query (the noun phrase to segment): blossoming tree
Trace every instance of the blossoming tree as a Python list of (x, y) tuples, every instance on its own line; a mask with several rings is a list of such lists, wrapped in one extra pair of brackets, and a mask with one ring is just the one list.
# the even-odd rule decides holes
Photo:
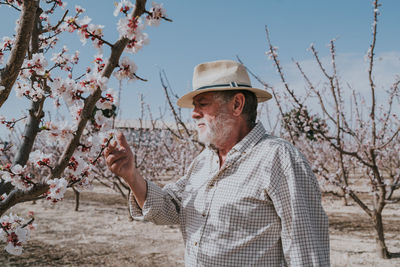
[[(275, 47), (271, 43), (267, 29), (267, 40), (269, 44), (267, 54), (274, 63), (283, 84), (283, 91), (280, 92), (259, 79), (273, 94), (281, 116), (285, 137), (300, 148), (306, 155), (312, 164), (313, 170), (319, 177), (324, 191), (328, 191), (346, 199), (351, 199), (361, 207), (370, 218), (376, 233), (377, 252), (383, 259), (392, 257), (386, 246), (382, 218), (382, 212), (386, 205), (400, 202), (400, 198), (394, 192), (400, 188), (400, 160), (399, 156), (400, 146), (400, 123), (399, 116), (400, 94), (399, 89), (400, 81), (399, 77), (395, 77), (392, 86), (386, 91), (387, 95), (385, 100), (379, 103), (377, 96), (377, 86), (374, 80), (374, 63), (376, 59), (375, 51), (377, 36), (377, 29), (380, 4), (375, 0), (373, 6), (372, 41), (367, 53), (368, 70), (366, 74), (369, 83), (370, 97), (366, 99), (357, 94), (356, 90), (350, 87), (345, 89), (337, 72), (335, 45), (334, 39), (330, 43), (330, 58), (331, 66), (324, 65), (313, 44), (310, 49), (326, 83), (316, 86), (305, 72), (299, 62), (295, 63), (306, 84), (308, 90), (305, 97), (300, 97), (291, 87), (287, 81)], [(351, 97), (351, 102), (344, 101)]]
[[(55, 203), (61, 200), (68, 186), (83, 189), (89, 187), (94, 176), (93, 171), (105, 147), (112, 138), (113, 130), (110, 118), (114, 114), (117, 99), (113, 90), (108, 87), (107, 83), (113, 72), (116, 78), (133, 80), (142, 79), (136, 74), (137, 66), (128, 56), (121, 57), (123, 53), (135, 53), (147, 43), (147, 34), (143, 32), (146, 25), (158, 25), (161, 20), (169, 20), (161, 5), (153, 3), (150, 9), (146, 10), (146, 0), (137, 0), (135, 4), (127, 0), (122, 0), (116, 5), (114, 16), (121, 16), (117, 26), (120, 38), (114, 43), (108, 42), (103, 34), (103, 26), (91, 23), (91, 19), (85, 15), (85, 9), (77, 5), (73, 10), (68, 10), (63, 0), (2, 0), (0, 5), (8, 6), (20, 12), (15, 37), (4, 37), (0, 47), (0, 108), (13, 90), (18, 96), (28, 98), (31, 103), (21, 141), (18, 147), (4, 147), (1, 153), (6, 154), (8, 149), (15, 149), (11, 156), (1, 156), (0, 211), (0, 238), (5, 244), (6, 252), (17, 255), (22, 254), (22, 248), (28, 239), (30, 229), (34, 228), (33, 217), (25, 219), (13, 214), (5, 215), (7, 209), (19, 203), (44, 198)], [(99, 52), (94, 58), (94, 66), (87, 66), (86, 73), (76, 74), (73, 68), (79, 64), (79, 51), (70, 54), (66, 46), (59, 49), (63, 32), (77, 33), (82, 43), (90, 41)], [(71, 116), (70, 120), (53, 120), (44, 113), (45, 101), (54, 101), (56, 108), (66, 104)], [(18, 121), (0, 117), (1, 122), (11, 129)], [(105, 59), (102, 55), (103, 46), (111, 49), (110, 56)], [(42, 146), (35, 141), (43, 140), (52, 145)], [(60, 7), (64, 10), (59, 18), (54, 17)]]

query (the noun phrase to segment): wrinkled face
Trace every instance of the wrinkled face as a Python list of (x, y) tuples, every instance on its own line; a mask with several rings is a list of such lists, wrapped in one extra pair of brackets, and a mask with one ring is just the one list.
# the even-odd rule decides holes
[(200, 94), (193, 98), (193, 102), (194, 108), (192, 112), (192, 118), (195, 120), (197, 128), (199, 141), (205, 144), (212, 144), (217, 146), (223, 143), (229, 135), (229, 134), (233, 129), (235, 122), (232, 115), (229, 111), (229, 105), (221, 100), (215, 98), (213, 92), (205, 92), (207, 93)]

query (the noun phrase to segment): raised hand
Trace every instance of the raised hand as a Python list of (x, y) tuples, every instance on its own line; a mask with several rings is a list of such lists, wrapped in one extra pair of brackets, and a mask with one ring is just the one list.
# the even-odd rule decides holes
[(144, 204), (146, 198), (147, 190), (147, 184), (135, 166), (135, 157), (128, 144), (125, 137), (122, 133), (118, 133), (117, 138), (117, 142), (112, 142), (105, 150), (104, 154), (107, 166), (113, 173), (123, 178), (127, 182), (130, 187), (138, 205), (142, 208)]
[(104, 154), (107, 166), (113, 173), (121, 177), (129, 184), (133, 181), (136, 171), (134, 160), (134, 156), (126, 140), (124, 135), (120, 132), (117, 136), (117, 141), (112, 142), (105, 150)]

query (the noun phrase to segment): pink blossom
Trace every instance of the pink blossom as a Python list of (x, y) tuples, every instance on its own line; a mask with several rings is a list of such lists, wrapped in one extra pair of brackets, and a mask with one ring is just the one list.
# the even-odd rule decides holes
[(74, 56), (72, 58), (72, 63), (74, 64), (78, 64), (79, 60), (79, 53), (81, 53), (77, 50), (76, 52), (75, 50)]
[(86, 10), (80, 6), (79, 5), (75, 5), (75, 11), (79, 14), (80, 13), (84, 13)]
[(152, 2), (152, 7), (149, 12), (150, 14), (146, 16), (146, 21), (147, 25), (152, 26), (159, 26), (160, 22), (163, 17), (166, 17), (166, 10), (164, 9), (162, 4), (158, 4), (154, 2)]
[(4, 36), (3, 38), (3, 42), (0, 47), (0, 49), (11, 49), (14, 44), (15, 40), (15, 38), (11, 38), (7, 36)]
[(102, 76), (98, 73), (91, 74), (89, 73), (85, 75), (85, 79), (79, 83), (81, 87), (80, 88), (85, 92), (91, 93), (95, 91), (98, 88), (103, 91), (107, 89), (108, 78)]
[(131, 80), (135, 80), (136, 78), (135, 74), (137, 70), (137, 66), (136, 65), (132, 60), (127, 57), (124, 57), (120, 60), (119, 65), (119, 70), (114, 73), (114, 76), (119, 80), (126, 79), (124, 78)]
[(96, 104), (96, 107), (99, 109), (103, 109), (103, 110), (107, 109), (111, 109), (113, 105), (117, 102), (116, 94), (112, 88), (109, 88), (106, 92), (105, 96), (100, 99)]
[(9, 215), (5, 215), (0, 218), (0, 223), (2, 226), (0, 229), (0, 240), (6, 243), (5, 250), (9, 253), (13, 255), (21, 255), (23, 250), (22, 246), (29, 240), (30, 233), (29, 229), (23, 228), (23, 218), (20, 217), (11, 213)]
[(3, 51), (0, 50), (0, 65), (3, 65), (4, 63), (4, 55)]
[(64, 195), (64, 194), (66, 191), (68, 183), (66, 179), (62, 178), (57, 178), (47, 181), (47, 183), (49, 186), (49, 190), (47, 193), (47, 198), (48, 200), (52, 200), (53, 202), (57, 202), (63, 199)]
[(147, 33), (138, 32), (134, 38), (130, 40), (130, 41), (127, 46), (126, 45), (125, 51), (131, 53), (137, 53), (143, 46), (148, 44), (149, 42)]
[(141, 19), (136, 17), (132, 18), (121, 18), (118, 23), (117, 25), (117, 29), (120, 35), (120, 37), (127, 37), (128, 39), (132, 39), (140, 32), (144, 29), (144, 26)]
[(50, 165), (52, 162), (53, 155), (49, 154), (46, 154), (39, 150), (34, 150), (36, 151), (31, 152), (29, 156), (29, 160), (39, 166), (50, 166)]
[(23, 0), (5, 0), (5, 2), (10, 4), (14, 4), (14, 3), (18, 5), (16, 6), (21, 6), (23, 4)]
[(126, 14), (127, 16), (129, 11), (134, 9), (135, 7), (136, 6), (129, 1), (127, 0), (122, 0), (118, 3), (116, 3), (116, 5), (115, 9), (113, 13), (114, 16), (118, 16), (118, 15), (120, 12)]

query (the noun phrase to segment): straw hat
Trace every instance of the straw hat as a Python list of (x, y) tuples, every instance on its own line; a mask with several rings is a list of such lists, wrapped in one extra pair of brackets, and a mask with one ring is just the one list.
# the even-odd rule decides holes
[(256, 95), (258, 102), (263, 102), (272, 98), (271, 94), (264, 90), (255, 88), (252, 87), (250, 81), (246, 68), (241, 64), (237, 62), (229, 60), (220, 60), (218, 61), (208, 62), (197, 65), (194, 70), (193, 79), (193, 91), (182, 96), (177, 102), (178, 106), (186, 108), (193, 108), (193, 99), (196, 95), (207, 92), (214, 91), (239, 90), (247, 90), (252, 92)]

